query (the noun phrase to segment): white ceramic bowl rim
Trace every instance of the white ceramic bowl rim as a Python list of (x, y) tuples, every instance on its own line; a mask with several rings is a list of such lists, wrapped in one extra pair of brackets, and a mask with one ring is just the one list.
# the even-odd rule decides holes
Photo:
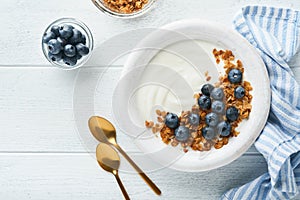
[[(166, 30), (175, 31), (185, 35), (190, 38), (202, 40), (213, 44), (217, 42), (219, 47), (220, 45), (225, 49), (234, 49), (233, 52), (237, 58), (243, 62), (247, 79), (253, 85), (253, 90), (252, 111), (249, 118), (244, 124), (240, 135), (235, 138), (230, 138), (229, 144), (218, 150), (213, 149), (210, 155), (200, 160), (195, 153), (202, 153), (198, 152), (188, 153), (181, 158), (169, 167), (176, 170), (193, 172), (196, 171), (206, 171), (220, 167), (230, 163), (242, 155), (254, 142), (259, 135), (265, 124), (269, 113), (270, 97), (270, 85), (267, 71), (261, 58), (255, 48), (251, 46), (249, 42), (233, 30), (220, 24), (209, 21), (205, 21), (197, 19), (191, 19), (187, 20), (178, 21), (162, 27), (161, 30)], [(153, 56), (152, 54), (147, 57), (143, 51), (133, 51), (124, 66), (123, 76), (129, 71), (138, 66), (142, 65), (146, 62), (151, 60)], [(158, 31), (151, 34), (138, 44), (136, 49), (140, 49), (149, 47), (153, 47), (154, 43), (158, 45), (158, 49), (164, 48), (167, 44), (160, 40), (165, 37), (159, 34), (168, 33)], [(147, 153), (148, 149), (142, 145), (137, 145), (143, 152)]]

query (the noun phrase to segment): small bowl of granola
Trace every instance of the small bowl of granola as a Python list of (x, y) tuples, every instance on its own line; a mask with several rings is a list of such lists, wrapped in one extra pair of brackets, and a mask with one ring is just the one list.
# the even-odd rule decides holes
[(114, 17), (121, 18), (134, 18), (140, 16), (144, 14), (151, 9), (156, 1), (157, 0), (92, 0), (92, 1), (97, 8), (104, 13)]

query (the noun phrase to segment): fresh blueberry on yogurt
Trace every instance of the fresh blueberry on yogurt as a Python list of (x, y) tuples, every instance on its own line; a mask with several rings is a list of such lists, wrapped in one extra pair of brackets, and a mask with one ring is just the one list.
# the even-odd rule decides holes
[(231, 83), (236, 84), (241, 83), (242, 79), (242, 72), (238, 69), (233, 68), (233, 69), (230, 70), (228, 74), (228, 79)]
[(211, 91), (214, 89), (214, 86), (210, 84), (204, 84), (201, 89), (202, 94), (207, 95), (205, 96), (210, 96)]
[(223, 121), (219, 123), (217, 127), (218, 133), (220, 135), (225, 137), (230, 135), (231, 130), (231, 126), (230, 123), (226, 122), (227, 121)]
[(176, 140), (180, 142), (184, 142), (187, 141), (190, 135), (189, 130), (190, 129), (184, 126), (180, 126), (176, 129), (175, 130), (175, 136)]
[(173, 129), (177, 128), (179, 124), (179, 119), (177, 115), (173, 113), (168, 113), (166, 117), (165, 122), (166, 126)]
[(202, 128), (202, 136), (207, 140), (211, 140), (215, 138), (216, 137), (216, 133), (214, 129), (210, 127), (205, 126), (207, 127)]
[(245, 95), (245, 89), (241, 86), (237, 86), (239, 87), (235, 88), (234, 92), (234, 96), (238, 99), (240, 99), (244, 97)]
[(215, 100), (222, 100), (224, 96), (224, 93), (222, 88), (214, 88), (211, 93), (211, 97)]
[(200, 121), (200, 116), (198, 114), (192, 113), (191, 113), (188, 118), (189, 119), (189, 123), (192, 125), (199, 125)]
[(219, 120), (219, 116), (215, 113), (211, 112), (213, 113), (208, 113), (205, 117), (206, 124), (211, 127), (214, 127), (218, 124)]
[(198, 101), (199, 107), (204, 110), (209, 110), (211, 107), (211, 100), (209, 96), (203, 95), (198, 99)]
[(228, 120), (232, 122), (237, 120), (239, 116), (239, 111), (236, 107), (232, 106), (231, 105), (228, 109), (227, 107), (226, 113), (226, 117)]
[(217, 101), (213, 101), (212, 106), (212, 111), (218, 114), (224, 114), (225, 108), (225, 104), (221, 101), (215, 100)]

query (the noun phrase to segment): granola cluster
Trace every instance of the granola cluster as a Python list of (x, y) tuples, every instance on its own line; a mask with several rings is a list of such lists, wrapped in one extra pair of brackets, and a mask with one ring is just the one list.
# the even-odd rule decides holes
[(105, 5), (107, 7), (111, 10), (118, 13), (128, 14), (136, 12), (142, 9), (148, 2), (148, 0), (102, 0), (102, 1)]
[[(145, 125), (147, 128), (151, 128), (154, 135), (159, 133), (163, 142), (175, 146), (181, 145), (184, 152), (188, 152), (189, 149), (200, 151), (208, 151), (212, 148), (219, 149), (228, 144), (230, 137), (236, 137), (240, 134), (236, 129), (241, 121), (248, 118), (252, 108), (251, 104), (252, 96), (250, 92), (252, 89), (251, 85), (248, 81), (242, 80), (238, 84), (229, 79), (229, 74), (232, 69), (239, 70), (243, 75), (244, 71), (242, 62), (238, 59), (235, 63), (235, 57), (230, 50), (219, 50), (215, 49), (212, 52), (218, 65), (223, 60), (224, 66), (225, 74), (219, 77), (219, 81), (213, 85), (216, 88), (221, 88), (224, 96), (222, 100), (225, 106), (226, 114), (220, 115), (218, 120), (226, 124), (227, 123), (230, 128), (228, 134), (217, 134), (210, 138), (204, 130), (209, 126), (207, 122), (207, 115), (212, 112), (212, 108), (204, 109), (199, 103), (199, 99), (205, 94), (199, 93), (193, 94), (196, 102), (189, 111), (182, 111), (178, 118), (178, 125), (183, 131), (188, 130), (188, 136), (186, 140), (182, 141), (182, 135), (178, 137), (176, 128), (170, 128), (167, 123), (166, 119), (169, 112), (156, 110), (157, 118), (157, 123), (150, 121), (145, 121)], [(234, 120), (231, 119), (230, 112), (228, 115), (228, 111), (230, 107), (236, 108), (238, 114)], [(198, 124), (192, 123), (190, 116), (195, 113), (199, 118)], [(242, 97), (236, 94), (237, 87), (243, 87)], [(205, 73), (208, 82), (210, 79), (207, 72)], [(213, 130), (218, 130), (215, 126)]]

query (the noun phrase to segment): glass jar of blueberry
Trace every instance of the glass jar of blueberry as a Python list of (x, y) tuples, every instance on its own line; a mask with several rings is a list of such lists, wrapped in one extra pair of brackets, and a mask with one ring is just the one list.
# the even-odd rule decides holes
[(93, 38), (91, 32), (87, 26), (83, 23), (73, 18), (62, 18), (55, 21), (48, 26), (43, 35), (42, 42), (42, 46), (43, 52), (48, 61), (54, 65), (64, 69), (74, 69), (79, 67), (83, 65), (87, 61), (90, 56), (93, 49)]

